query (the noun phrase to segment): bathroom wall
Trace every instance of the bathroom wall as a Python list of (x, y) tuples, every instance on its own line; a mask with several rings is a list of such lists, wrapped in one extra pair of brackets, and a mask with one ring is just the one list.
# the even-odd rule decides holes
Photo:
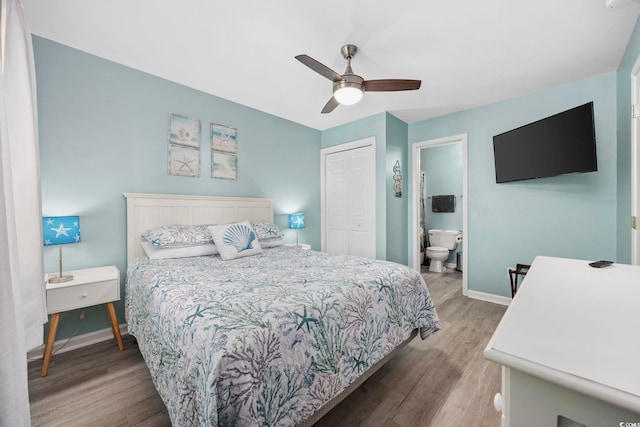
[[(420, 161), (421, 169), (426, 175), (426, 203), (425, 230), (434, 229), (462, 230), (462, 202), (461, 197), (463, 189), (463, 159), (462, 144), (457, 143), (424, 148), (421, 151)], [(431, 197), (435, 195), (451, 195), (456, 195), (456, 203), (455, 212), (449, 213), (431, 212)], [(456, 249), (451, 252), (447, 263), (456, 263), (456, 253), (462, 251), (462, 245), (458, 245)]]

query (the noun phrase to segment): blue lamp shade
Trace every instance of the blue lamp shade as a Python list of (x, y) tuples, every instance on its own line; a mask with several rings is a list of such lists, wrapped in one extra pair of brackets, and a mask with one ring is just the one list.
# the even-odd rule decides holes
[(289, 228), (292, 229), (304, 229), (305, 227), (305, 217), (304, 213), (291, 213), (293, 214), (289, 214)]
[(77, 243), (81, 241), (80, 230), (79, 216), (60, 216), (56, 217), (43, 217), (43, 242), (44, 246), (65, 244), (72, 243)]

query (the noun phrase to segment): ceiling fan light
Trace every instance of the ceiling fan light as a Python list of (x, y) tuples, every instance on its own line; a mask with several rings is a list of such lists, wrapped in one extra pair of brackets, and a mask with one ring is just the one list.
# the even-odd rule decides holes
[(358, 103), (362, 99), (363, 95), (363, 91), (358, 87), (351, 87), (347, 86), (338, 88), (334, 91), (334, 96), (339, 103), (343, 105), (352, 105)]

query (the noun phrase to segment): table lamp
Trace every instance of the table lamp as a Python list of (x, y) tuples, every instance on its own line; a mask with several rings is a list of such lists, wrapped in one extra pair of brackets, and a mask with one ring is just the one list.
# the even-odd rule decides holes
[(49, 277), (48, 283), (59, 283), (69, 281), (73, 279), (72, 275), (62, 275), (62, 244), (77, 243), (81, 241), (80, 235), (79, 216), (59, 216), (57, 217), (43, 217), (43, 242), (44, 246), (59, 245), (59, 276)]
[(298, 240), (298, 229), (305, 229), (305, 217), (304, 213), (293, 213), (289, 215), (289, 229), (296, 229), (296, 247), (299, 247)]

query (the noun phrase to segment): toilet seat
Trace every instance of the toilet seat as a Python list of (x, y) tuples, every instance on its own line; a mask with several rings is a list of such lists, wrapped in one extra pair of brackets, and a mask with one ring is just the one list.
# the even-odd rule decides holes
[(430, 246), (428, 247), (427, 248), (427, 252), (436, 253), (443, 253), (441, 254), (447, 253), (448, 255), (449, 251), (447, 248), (436, 246)]

